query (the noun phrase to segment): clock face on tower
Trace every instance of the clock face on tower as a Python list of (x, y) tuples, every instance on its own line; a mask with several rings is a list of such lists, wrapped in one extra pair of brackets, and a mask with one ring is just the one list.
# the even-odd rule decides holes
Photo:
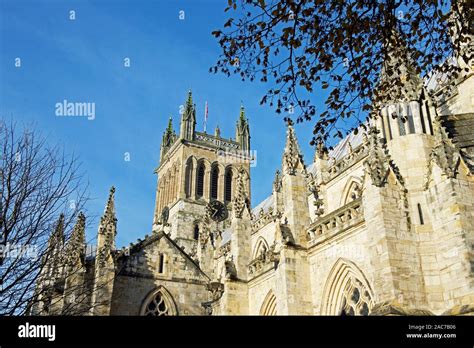
[(217, 222), (220, 222), (225, 220), (228, 216), (228, 212), (226, 206), (221, 202), (217, 200), (212, 200), (214, 201), (210, 201), (207, 207), (207, 211), (211, 219)]

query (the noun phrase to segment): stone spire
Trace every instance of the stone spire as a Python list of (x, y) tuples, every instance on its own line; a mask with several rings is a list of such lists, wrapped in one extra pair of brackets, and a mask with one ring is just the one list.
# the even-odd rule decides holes
[(219, 126), (217, 125), (215, 129), (215, 137), (219, 138), (221, 136), (221, 132)]
[(288, 125), (287, 133), (285, 150), (284, 151), (282, 164), (283, 174), (295, 175), (297, 173), (305, 173), (306, 169), (298, 142), (296, 136), (294, 129), (291, 125)]
[(91, 301), (92, 305), (91, 312), (94, 315), (110, 315), (110, 310), (115, 274), (115, 261), (113, 255), (115, 248), (116, 225), (117, 221), (115, 213), (115, 209), (114, 198), (115, 188), (111, 187), (109, 197), (104, 211), (104, 215), (101, 218), (98, 232), (97, 243), (97, 251), (95, 263), (95, 271), (93, 293)]
[(193, 103), (192, 92), (189, 90), (187, 99), (184, 108), (181, 119), (180, 130), (180, 138), (187, 140), (192, 140), (194, 139), (196, 120), (196, 107)]
[(46, 275), (51, 278), (48, 280), (53, 281), (62, 273), (61, 260), (63, 256), (62, 252), (63, 252), (65, 238), (64, 231), (65, 227), (64, 218), (65, 220), (64, 214), (60, 214), (54, 230), (50, 237), (48, 241), (48, 250), (45, 256)]
[(104, 211), (104, 215), (101, 217), (98, 234), (97, 256), (97, 260), (100, 265), (104, 266), (106, 262), (110, 260), (111, 253), (115, 248), (116, 225), (117, 221), (115, 213), (115, 209), (114, 198), (115, 188), (111, 187), (108, 200)]
[(75, 266), (77, 265), (82, 266), (84, 261), (85, 255), (85, 216), (81, 211), (78, 216), (77, 221), (74, 227), (70, 238), (67, 244), (65, 249), (66, 261), (69, 266)]
[(239, 119), (237, 122), (236, 129), (236, 140), (241, 146), (241, 150), (246, 153), (249, 153), (250, 149), (250, 134), (248, 120), (245, 115), (245, 110), (243, 105), (241, 105)]
[(51, 235), (48, 242), (48, 247), (53, 254), (57, 252), (59, 252), (60, 253), (65, 241), (64, 228), (64, 214), (60, 214), (60, 215), (56, 224), (54, 232)]
[[(422, 92), (423, 86), (423, 81), (417, 72), (415, 62), (411, 57), (410, 50), (406, 47), (406, 43), (400, 36), (397, 30), (392, 30), (391, 34), (387, 39), (385, 43), (387, 55), (383, 64), (381, 74), (381, 82), (384, 86), (381, 91), (377, 89), (376, 93), (386, 102), (406, 102), (418, 100)], [(399, 85), (401, 80), (402, 86)]]

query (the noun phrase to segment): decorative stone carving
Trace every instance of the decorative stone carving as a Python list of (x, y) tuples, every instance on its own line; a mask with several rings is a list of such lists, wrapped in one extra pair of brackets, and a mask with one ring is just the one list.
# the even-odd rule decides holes
[(275, 174), (275, 178), (273, 182), (273, 191), (276, 192), (280, 192), (282, 187), (282, 180), (281, 173), (278, 169)]
[(455, 177), (457, 171), (456, 168), (461, 158), (460, 152), (458, 150), (454, 145), (451, 140), (448, 136), (444, 128), (440, 125), (439, 121), (435, 121), (435, 145), (432, 151), (430, 156), (433, 161), (439, 166), (443, 173), (449, 178)]
[(246, 173), (244, 170), (240, 170), (238, 174), (234, 200), (233, 205), (234, 217), (241, 219), (246, 208), (249, 213), (250, 211), (250, 203), (249, 201), (245, 183), (246, 181)]

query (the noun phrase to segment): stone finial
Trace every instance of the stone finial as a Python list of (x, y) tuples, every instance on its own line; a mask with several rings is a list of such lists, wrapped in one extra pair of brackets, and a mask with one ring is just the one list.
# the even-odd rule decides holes
[(273, 191), (277, 192), (281, 192), (280, 191), (282, 187), (282, 179), (281, 172), (278, 170), (276, 170), (275, 177), (273, 183)]
[(296, 135), (294, 129), (291, 125), (288, 125), (287, 131), (286, 144), (283, 156), (283, 161), (282, 165), (283, 169), (283, 174), (295, 175), (297, 172), (302, 173), (306, 172), (305, 166), (299, 145), (297, 141)]
[(76, 265), (84, 261), (85, 253), (85, 216), (81, 211), (78, 216), (77, 221), (74, 227), (70, 238), (67, 244), (65, 253), (66, 257), (66, 261), (70, 266)]
[(221, 134), (221, 132), (219, 126), (217, 125), (215, 129), (215, 137), (220, 138)]
[(328, 158), (328, 151), (326, 147), (323, 142), (324, 141), (318, 141), (317, 143), (315, 152), (314, 157), (314, 161), (318, 160), (327, 160)]

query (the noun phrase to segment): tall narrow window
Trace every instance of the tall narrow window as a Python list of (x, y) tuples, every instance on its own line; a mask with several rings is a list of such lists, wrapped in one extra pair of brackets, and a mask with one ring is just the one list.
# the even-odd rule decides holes
[(233, 179), (232, 175), (232, 171), (229, 169), (226, 174), (225, 177), (225, 200), (226, 202), (230, 202), (232, 199), (232, 179)]
[(194, 240), (198, 240), (199, 238), (199, 226), (196, 224), (194, 227), (194, 232), (193, 234)]
[(424, 221), (422, 209), (420, 204), (418, 203), (417, 205), (419, 217), (420, 223), (422, 225), (424, 225)]
[(164, 254), (159, 254), (159, 258), (158, 273), (162, 274), (163, 272), (164, 274)]
[(408, 125), (409, 133), (411, 134), (415, 133), (414, 123), (412, 110), (410, 105), (407, 106), (407, 111)]
[(192, 184), (191, 186), (193, 169), (193, 164), (191, 160), (189, 160), (186, 166), (185, 181), (185, 193), (187, 198), (191, 197), (192, 193)]
[[(420, 116), (421, 124), (422, 128), (422, 132), (426, 134), (427, 133), (426, 130), (424, 115), (423, 111), (422, 113), (421, 111)], [(425, 103), (425, 110), (428, 110), (428, 108), (426, 104), (426, 101)]]
[(211, 171), (211, 197), (209, 198), (213, 199), (217, 199), (218, 193), (218, 185), (219, 169), (216, 167), (214, 167)]
[(196, 177), (197, 182), (196, 189), (196, 193), (197, 197), (201, 197), (203, 196), (204, 178), (204, 165), (202, 164), (200, 165), (199, 166), (197, 172), (197, 179)]

